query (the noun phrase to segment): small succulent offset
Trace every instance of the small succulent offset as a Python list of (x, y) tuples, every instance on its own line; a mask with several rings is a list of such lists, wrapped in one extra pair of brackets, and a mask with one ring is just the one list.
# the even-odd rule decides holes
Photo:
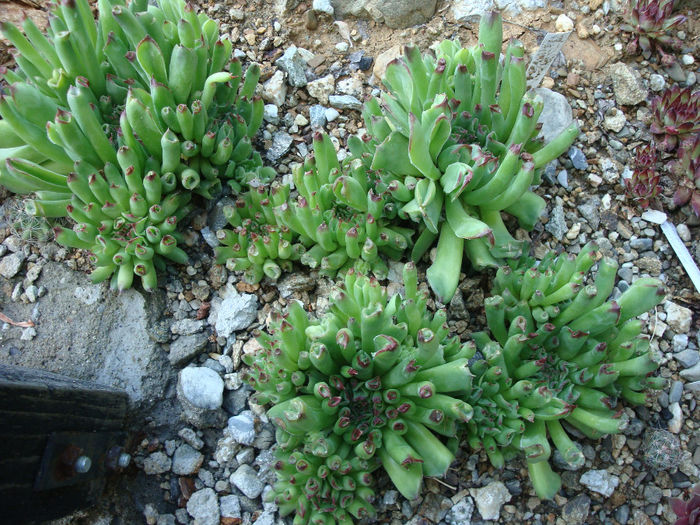
[(672, 509), (678, 518), (674, 523), (674, 525), (696, 525), (700, 524), (700, 484), (696, 484), (693, 488), (689, 501), (684, 501), (679, 498), (671, 499), (671, 505)]
[(683, 141), (678, 151), (678, 159), (673, 165), (671, 170), (678, 179), (679, 186), (675, 192), (673, 198), (675, 204), (681, 206), (689, 203), (696, 216), (700, 216), (700, 131), (693, 136)]
[(635, 162), (635, 168), (632, 176), (624, 180), (625, 187), (627, 194), (639, 204), (645, 210), (656, 198), (660, 192), (659, 182), (660, 178), (656, 165), (657, 157), (656, 148), (654, 144), (646, 144), (637, 150)]
[(413, 249), (413, 261), (417, 260), (437, 241), (437, 257), (428, 274), (428, 281), (442, 302), (448, 302), (455, 292), (464, 253), (475, 268), (496, 267), (507, 257), (520, 257), (523, 243), (511, 237), (502, 219), (502, 210), (516, 217), (523, 228), (532, 229), (544, 207), (544, 200), (528, 189), (539, 180), (539, 169), (567, 150), (579, 132), (574, 123), (546, 146), (537, 137), (540, 127), (537, 122), (544, 105), (541, 97), (526, 91), (524, 48), (517, 40), (509, 44), (501, 61), (502, 21), (496, 12), (481, 17), (478, 46), (465, 50), (456, 41), (444, 41), (438, 46), (436, 58), (421, 55), (417, 48), (408, 46), (403, 57), (389, 64), (383, 82), (388, 91), (366, 103), (363, 115), (369, 135), (349, 142), (350, 150), (386, 183), (399, 208), (399, 216), (420, 222), (420, 232)]
[(674, 85), (652, 100), (652, 121), (650, 128), (656, 139), (658, 147), (664, 151), (669, 152), (675, 150), (681, 141), (695, 133), (700, 133), (700, 91), (693, 91), (690, 87), (682, 88)]
[[(474, 377), (472, 394), (465, 399), (474, 407), (474, 416), (467, 426), (470, 446), (484, 449), (495, 467), (503, 467), (505, 455), (520, 451), (525, 454), (532, 483), (538, 496), (544, 499), (553, 498), (562, 482), (547, 463), (552, 453), (551, 441), (567, 463), (579, 466), (585, 459), (568, 434), (561, 420), (590, 438), (622, 431), (628, 419), (616, 405), (619, 396), (632, 403), (641, 404), (647, 400), (646, 388), (663, 389), (664, 379), (651, 376), (659, 361), (650, 349), (649, 340), (640, 336), (642, 323), (634, 318), (652, 308), (663, 299), (664, 293), (660, 280), (641, 277), (616, 300), (607, 300), (613, 290), (618, 265), (614, 259), (602, 258), (594, 244), (587, 244), (577, 256), (548, 254), (537, 266), (534, 259), (526, 257), (516, 264), (498, 269), (491, 296), (485, 304), (489, 333), (478, 333), (473, 336), (484, 358), (471, 365)], [(596, 278), (586, 285), (586, 273), (598, 261)]]
[(657, 48), (661, 56), (663, 64), (668, 66), (675, 61), (673, 55), (664, 53), (662, 47), (666, 46), (674, 48), (680, 47), (680, 41), (667, 33), (672, 29), (685, 21), (686, 17), (682, 15), (671, 16), (674, 6), (675, 0), (630, 0), (626, 14), (626, 22), (621, 25), (622, 30), (633, 34), (633, 38), (627, 46), (627, 52), (634, 55), (640, 47), (645, 58), (650, 58), (652, 51)]
[(360, 162), (340, 163), (330, 138), (324, 134), (317, 133), (313, 138), (314, 157), (306, 159), (305, 163), (293, 171), (293, 179), (298, 195), (296, 201), (284, 203), (274, 209), (276, 221), (298, 235), (300, 241), (307, 249), (301, 256), (301, 263), (334, 277), (339, 271), (354, 267), (363, 274), (373, 273), (383, 279), (389, 270), (380, 253), (396, 259), (409, 247), (413, 231), (390, 223), (396, 216), (396, 208), (393, 203), (387, 200), (388, 194)]
[(253, 284), (258, 283), (264, 276), (277, 281), (283, 270), (290, 271), (292, 261), (298, 261), (305, 251), (305, 247), (297, 242), (299, 237), (286, 226), (278, 226), (272, 209), (287, 202), (290, 190), (288, 185), (282, 185), (275, 181), (268, 188), (263, 185), (252, 187), (238, 198), (232, 206), (224, 206), (223, 213), (232, 229), (221, 229), (216, 234), (220, 244), (215, 250), (217, 263), (226, 264), (229, 270), (244, 272), (244, 281)]
[(261, 404), (271, 403), (267, 415), (277, 427), (277, 441), (279, 445), (278, 481), (271, 494), (283, 514), (296, 512), (298, 523), (348, 522), (347, 512), (358, 518), (372, 513), (370, 502), (373, 496), (370, 473), (381, 466), (402, 495), (413, 500), (419, 493), (423, 476), (443, 476), (455, 457), (439, 436), (455, 438), (457, 423), (471, 419), (472, 408), (462, 400), (470, 390), (472, 375), (467, 365), (475, 350), (474, 345), (449, 337), (444, 310), (429, 316), (426, 307), (427, 293), (418, 291), (416, 267), (410, 262), (404, 268), (405, 297), (389, 297), (376, 280), (357, 274), (352, 268), (347, 272), (343, 284), (332, 293), (330, 311), (318, 320), (309, 319), (299, 303), (290, 303), (287, 313), (272, 322), (269, 335), (260, 336), (261, 350), (243, 359), (250, 368), (244, 378), (256, 389), (255, 400)]

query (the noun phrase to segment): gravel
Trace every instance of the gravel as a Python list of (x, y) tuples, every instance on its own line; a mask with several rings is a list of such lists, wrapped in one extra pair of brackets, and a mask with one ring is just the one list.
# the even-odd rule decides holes
[(580, 479), (579, 482), (590, 490), (606, 497), (610, 497), (613, 493), (615, 489), (619, 484), (619, 478), (605, 470), (590, 470), (583, 474)]

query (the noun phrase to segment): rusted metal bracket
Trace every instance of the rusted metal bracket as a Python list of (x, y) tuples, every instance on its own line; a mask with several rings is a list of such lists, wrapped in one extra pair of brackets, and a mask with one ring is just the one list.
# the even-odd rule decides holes
[(126, 440), (126, 432), (55, 432), (50, 435), (41, 462), (34, 485), (34, 491), (43, 491), (85, 483), (96, 480), (105, 478), (124, 469), (129, 464), (131, 457), (123, 451)]

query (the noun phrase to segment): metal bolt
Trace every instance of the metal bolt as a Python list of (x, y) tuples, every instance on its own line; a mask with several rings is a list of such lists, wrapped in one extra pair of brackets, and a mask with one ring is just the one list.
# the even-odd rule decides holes
[(125, 453), (121, 453), (118, 458), (117, 465), (121, 468), (125, 468), (129, 465), (131, 460), (131, 456), (129, 454)]
[(84, 474), (88, 472), (91, 468), (92, 464), (92, 460), (88, 456), (82, 455), (76, 459), (74, 465), (74, 469), (77, 473)]

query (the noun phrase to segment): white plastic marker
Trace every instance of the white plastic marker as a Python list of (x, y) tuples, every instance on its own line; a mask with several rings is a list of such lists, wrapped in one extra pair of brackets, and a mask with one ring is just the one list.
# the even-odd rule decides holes
[(647, 210), (642, 215), (643, 220), (660, 225), (662, 231), (665, 235), (677, 256), (694, 285), (697, 291), (700, 292), (700, 271), (698, 267), (678, 234), (674, 224), (669, 221), (665, 213), (657, 210)]
[(569, 36), (572, 32), (562, 32), (560, 33), (547, 33), (535, 54), (529, 61), (529, 64), (526, 72), (528, 88), (533, 89), (539, 87), (543, 78), (558, 55)]

